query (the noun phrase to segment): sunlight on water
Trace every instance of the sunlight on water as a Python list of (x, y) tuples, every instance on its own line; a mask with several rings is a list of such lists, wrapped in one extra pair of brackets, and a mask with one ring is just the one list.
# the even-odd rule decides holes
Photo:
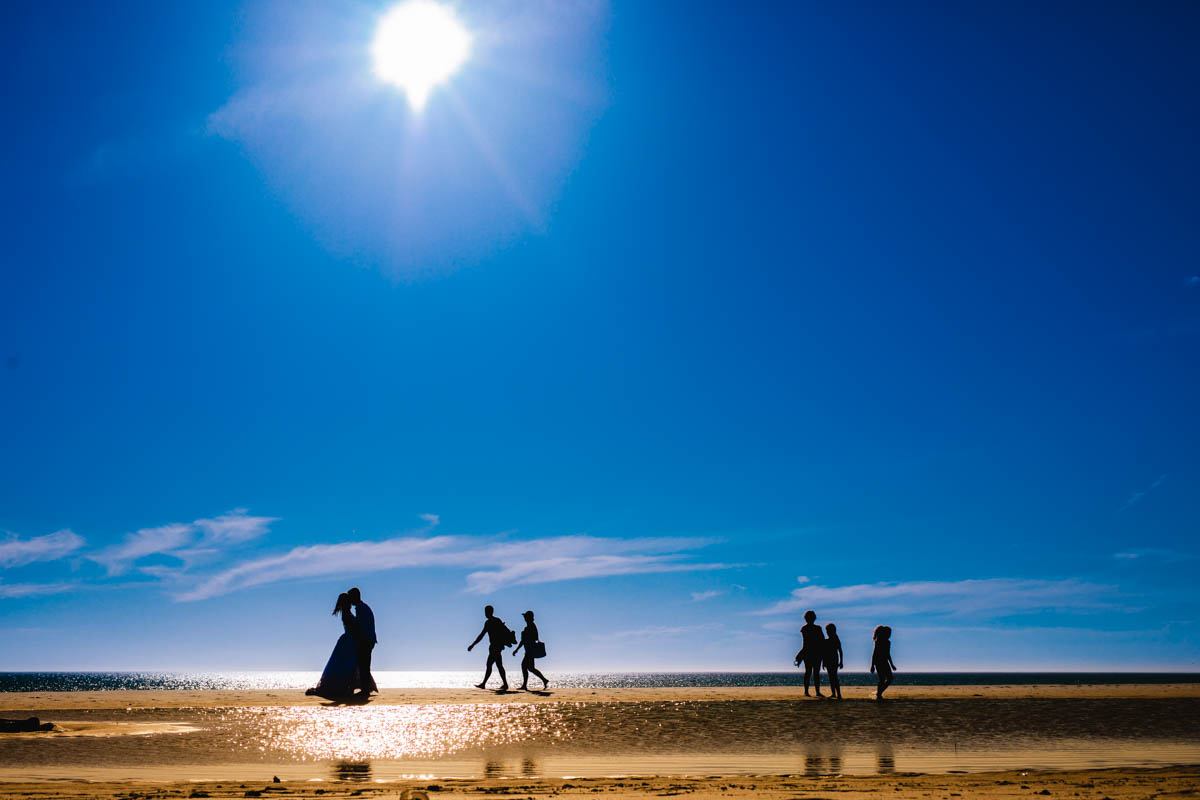
[(279, 748), (302, 760), (339, 760), (360, 761), (372, 759), (434, 758), (459, 751), (538, 739), (559, 739), (563, 733), (562, 714), (558, 708), (488, 705), (312, 708), (291, 708), (269, 713), (259, 741), (260, 749)]

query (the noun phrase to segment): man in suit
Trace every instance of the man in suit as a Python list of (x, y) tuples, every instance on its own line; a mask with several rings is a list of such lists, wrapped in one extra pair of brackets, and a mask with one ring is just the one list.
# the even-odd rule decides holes
[(360, 590), (356, 587), (351, 589), (347, 592), (354, 608), (358, 629), (357, 649), (362, 693), (368, 695), (373, 692), (377, 693), (378, 689), (370, 670), (373, 649), (377, 642), (374, 617), (371, 608), (361, 598)]

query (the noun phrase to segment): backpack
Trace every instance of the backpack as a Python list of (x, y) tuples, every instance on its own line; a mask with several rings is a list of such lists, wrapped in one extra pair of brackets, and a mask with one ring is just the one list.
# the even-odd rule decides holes
[(517, 644), (518, 639), (517, 634), (504, 623), (499, 617), (495, 618), (503, 631), (499, 644), (503, 647), (508, 647)]

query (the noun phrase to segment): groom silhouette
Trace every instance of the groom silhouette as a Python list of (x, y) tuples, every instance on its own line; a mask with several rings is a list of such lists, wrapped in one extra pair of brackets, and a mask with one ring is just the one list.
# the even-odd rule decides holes
[(373, 692), (377, 693), (378, 689), (370, 670), (373, 649), (377, 642), (373, 612), (367, 604), (362, 601), (360, 590), (356, 587), (350, 589), (347, 593), (354, 608), (358, 631), (357, 644), (358, 663), (360, 672), (361, 690), (364, 695), (368, 695)]

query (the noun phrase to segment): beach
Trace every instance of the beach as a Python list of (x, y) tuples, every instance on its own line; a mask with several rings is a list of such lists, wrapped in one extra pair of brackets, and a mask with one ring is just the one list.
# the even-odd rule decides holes
[(366, 706), (342, 705), (286, 691), (171, 691), (41, 692), (0, 694), (0, 717), (35, 716), (56, 724), (55, 732), (0, 735), (0, 795), (22, 798), (269, 797), (411, 796), (414, 792), (521, 797), (606, 793), (623, 797), (672, 796), (852, 797), (886, 791), (897, 798), (1028, 797), (1032, 794), (1119, 800), (1123, 798), (1190, 794), (1200, 789), (1200, 684), (928, 686), (896, 687), (894, 698), (878, 704), (865, 687), (847, 687), (844, 702), (807, 698), (795, 687), (677, 687), (598, 689), (575, 688), (534, 693), (449, 689), (386, 689)]

